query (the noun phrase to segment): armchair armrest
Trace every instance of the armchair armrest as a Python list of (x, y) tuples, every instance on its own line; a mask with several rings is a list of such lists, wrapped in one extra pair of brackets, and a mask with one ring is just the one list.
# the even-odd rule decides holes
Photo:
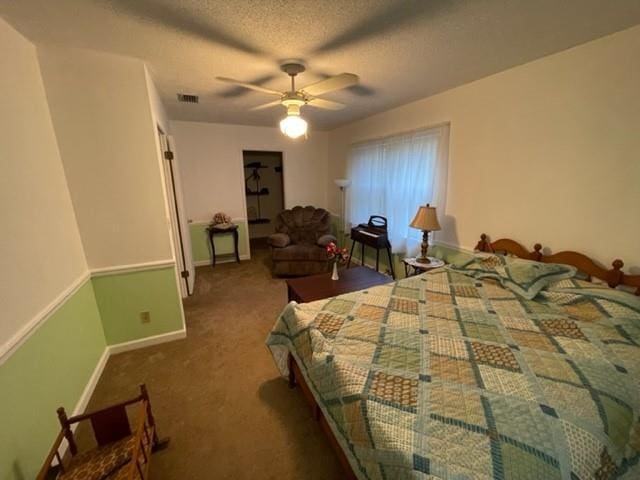
[(284, 233), (276, 233), (268, 236), (268, 244), (273, 247), (280, 248), (285, 247), (291, 243), (290, 237)]
[(337, 244), (337, 238), (329, 233), (318, 238), (317, 243), (318, 246), (325, 247), (331, 242), (333, 242)]

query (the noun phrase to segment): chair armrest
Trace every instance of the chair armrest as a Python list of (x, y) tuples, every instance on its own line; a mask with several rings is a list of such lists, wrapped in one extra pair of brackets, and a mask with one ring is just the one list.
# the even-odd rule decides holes
[(285, 247), (291, 243), (290, 238), (287, 234), (281, 233), (276, 233), (269, 236), (267, 243), (273, 247), (281, 248)]
[(326, 247), (329, 243), (333, 242), (337, 244), (337, 238), (331, 234), (327, 234), (322, 236), (317, 240), (317, 245), (321, 246), (322, 247)]

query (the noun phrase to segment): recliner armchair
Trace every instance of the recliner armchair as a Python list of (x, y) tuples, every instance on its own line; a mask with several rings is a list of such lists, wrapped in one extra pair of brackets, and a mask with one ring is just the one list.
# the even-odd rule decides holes
[(324, 209), (311, 206), (302, 207), (298, 205), (292, 209), (283, 211), (276, 217), (276, 233), (267, 238), (272, 251), (273, 273), (277, 275), (304, 276), (328, 271), (329, 265), (325, 248), (329, 242), (336, 242), (336, 237), (330, 234), (331, 224), (330, 213)]

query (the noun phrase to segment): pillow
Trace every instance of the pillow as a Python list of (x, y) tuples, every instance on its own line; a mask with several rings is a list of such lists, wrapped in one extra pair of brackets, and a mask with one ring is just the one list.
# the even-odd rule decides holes
[(559, 280), (571, 278), (576, 275), (576, 268), (571, 266), (551, 263), (545, 263), (493, 254), (477, 254), (472, 260), (462, 267), (455, 269), (463, 273), (479, 279), (490, 278), (497, 280), (502, 286), (527, 299), (532, 299), (543, 289), (548, 285)]
[(602, 299), (615, 304), (620, 305), (632, 310), (640, 317), (640, 297), (628, 291), (611, 288), (606, 284), (590, 282), (573, 278), (573, 279), (568, 281), (556, 282), (548, 286), (545, 293), (554, 294), (554, 293), (580, 295)]
[(276, 233), (269, 236), (268, 240), (268, 244), (274, 247), (283, 248), (290, 244), (290, 238), (287, 234), (281, 233)]

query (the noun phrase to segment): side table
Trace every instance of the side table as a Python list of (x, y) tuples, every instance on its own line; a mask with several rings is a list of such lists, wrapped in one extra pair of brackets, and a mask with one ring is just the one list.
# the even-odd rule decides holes
[(446, 263), (442, 260), (434, 257), (429, 257), (430, 263), (426, 264), (417, 262), (415, 257), (409, 257), (403, 259), (404, 268), (406, 277), (410, 276), (410, 267), (413, 269), (413, 273), (411, 275), (415, 275), (419, 273), (423, 273), (433, 269), (439, 268), (445, 266)]
[(232, 225), (225, 227), (220, 227), (212, 225), (207, 228), (212, 254), (212, 266), (215, 267), (216, 263), (216, 255), (214, 239), (214, 235), (232, 234), (234, 243), (234, 250), (236, 262), (240, 262), (239, 256), (238, 243), (238, 225)]

